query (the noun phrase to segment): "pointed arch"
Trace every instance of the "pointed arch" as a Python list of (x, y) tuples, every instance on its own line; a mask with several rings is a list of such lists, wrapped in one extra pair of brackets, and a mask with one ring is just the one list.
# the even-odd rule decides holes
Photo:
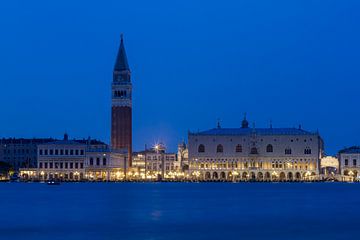
[(237, 146), (236, 144), (236, 149), (235, 150), (237, 153), (242, 152), (242, 145), (238, 144)]
[(217, 147), (216, 152), (219, 153), (223, 153), (223, 146), (221, 144), (217, 145)]
[(201, 143), (198, 147), (198, 152), (200, 153), (204, 153), (205, 151), (205, 146), (202, 144)]
[(273, 146), (270, 144), (268, 144), (266, 148), (266, 152), (273, 152)]

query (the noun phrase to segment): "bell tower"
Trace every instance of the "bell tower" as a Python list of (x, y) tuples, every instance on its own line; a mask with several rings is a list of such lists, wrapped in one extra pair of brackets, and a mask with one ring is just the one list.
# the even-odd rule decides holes
[(115, 150), (126, 149), (128, 153), (128, 160), (129, 166), (131, 166), (132, 158), (132, 93), (131, 72), (128, 63), (123, 40), (123, 36), (121, 33), (121, 38), (120, 45), (113, 72), (112, 91), (112, 100), (111, 123), (111, 147)]

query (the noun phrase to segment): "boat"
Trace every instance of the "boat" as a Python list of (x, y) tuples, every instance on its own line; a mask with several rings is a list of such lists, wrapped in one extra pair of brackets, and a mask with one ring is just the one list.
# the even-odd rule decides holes
[(60, 185), (60, 182), (59, 181), (51, 180), (47, 182), (47, 185)]

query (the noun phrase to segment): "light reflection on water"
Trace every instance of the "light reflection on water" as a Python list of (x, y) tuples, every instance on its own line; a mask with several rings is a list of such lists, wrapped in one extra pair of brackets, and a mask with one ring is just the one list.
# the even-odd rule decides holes
[(0, 188), (0, 208), (2, 216), (0, 220), (0, 239), (108, 239), (218, 239), (223, 238), (242, 239), (347, 239), (357, 236), (360, 196), (360, 184), (332, 183), (315, 183), (307, 184), (285, 183), (280, 184), (262, 183), (243, 183), (239, 184), (221, 183), (72, 183), (53, 186), (37, 183), (1, 183)]

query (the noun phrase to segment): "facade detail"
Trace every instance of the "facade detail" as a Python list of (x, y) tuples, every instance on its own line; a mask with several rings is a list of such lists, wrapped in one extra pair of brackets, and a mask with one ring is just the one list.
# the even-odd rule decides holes
[(343, 179), (341, 180), (350, 181), (359, 181), (360, 171), (360, 146), (354, 146), (352, 147), (346, 148), (339, 151), (338, 156), (339, 161), (340, 165), (340, 171)]
[(48, 180), (71, 181), (82, 181), (86, 180), (91, 181), (115, 181), (122, 180), (125, 176), (125, 166), (126, 153), (110, 152), (110, 148), (105, 143), (95, 140), (69, 140), (68, 136), (66, 133), (63, 140), (55, 141), (38, 145), (37, 150), (37, 167), (33, 168), (29, 168), (21, 170), (23, 179), (32, 180), (48, 181)]
[(21, 168), (33, 168), (37, 166), (37, 146), (40, 144), (56, 141), (56, 139), (48, 138), (35, 138), (31, 139), (19, 138), (9, 138), (7, 139), (0, 139), (0, 162), (4, 162), (12, 166), (15, 171)]
[[(181, 169), (181, 165), (177, 157), (177, 153), (165, 153), (165, 147), (161, 144), (157, 144), (151, 149), (146, 149), (143, 151), (134, 154), (133, 163), (133, 168), (137, 169), (138, 175), (137, 173), (138, 178), (143, 179), (153, 180), (168, 179), (179, 179), (185, 177)], [(132, 175), (136, 174), (135, 171)]]
[(323, 141), (317, 132), (312, 133), (298, 128), (249, 128), (246, 119), (243, 120), (241, 128), (216, 128), (201, 132), (194, 133), (189, 132), (188, 136), (189, 156), (189, 174), (193, 179), (206, 180), (222, 180), (241, 181), (245, 180), (266, 181), (289, 181), (312, 180), (318, 179), (320, 164), (320, 160), (323, 155)]
[(125, 148), (128, 153), (128, 167), (131, 166), (132, 144), (132, 93), (131, 74), (127, 59), (124, 45), (123, 36), (121, 36), (120, 46), (113, 72), (112, 91), (112, 100), (111, 123), (111, 148), (117, 151), (121, 151)]

